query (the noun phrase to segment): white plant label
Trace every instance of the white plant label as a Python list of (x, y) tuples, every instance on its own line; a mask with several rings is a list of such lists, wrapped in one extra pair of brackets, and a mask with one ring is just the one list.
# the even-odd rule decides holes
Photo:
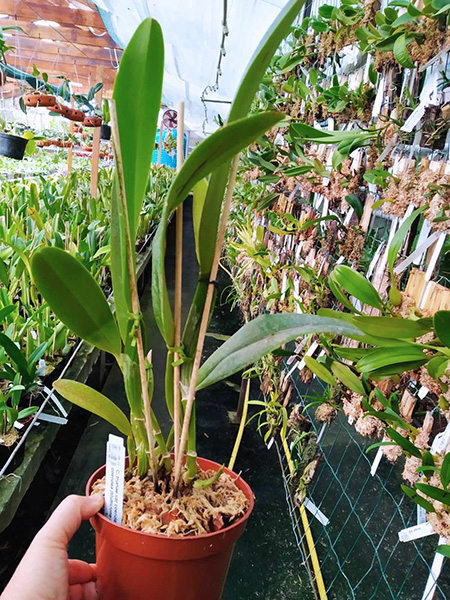
[(309, 511), (322, 525), (327, 526), (330, 522), (328, 518), (315, 504), (312, 500), (307, 497), (305, 497), (303, 504)]
[(417, 524), (420, 525), (426, 522), (427, 521), (426, 516), (426, 510), (422, 507), (418, 505), (417, 506)]
[[(437, 585), (437, 581), (441, 572), (445, 556), (437, 552), (434, 557), (431, 569), (424, 592), (421, 600), (432, 600), (434, 597)], [(439, 539), (439, 545), (444, 545), (448, 543), (448, 539), (441, 537)]]
[(376, 474), (377, 470), (382, 459), (383, 453), (382, 449), (380, 446), (377, 451), (377, 453), (371, 466), (371, 470), (370, 473), (373, 478)]
[(106, 463), (105, 500), (105, 515), (113, 521), (120, 524), (122, 520), (123, 505), (124, 485), (125, 459), (125, 449), (123, 439), (110, 433), (107, 444)]
[(402, 530), (398, 532), (399, 540), (402, 542), (407, 542), (422, 538), (431, 535), (435, 534), (433, 529), (431, 523), (427, 522), (419, 525), (413, 526)]

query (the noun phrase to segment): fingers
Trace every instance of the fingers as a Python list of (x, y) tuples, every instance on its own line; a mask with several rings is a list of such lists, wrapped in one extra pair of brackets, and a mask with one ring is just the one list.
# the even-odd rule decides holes
[(95, 582), (97, 578), (96, 571), (96, 566), (87, 563), (83, 561), (77, 560), (69, 560), (69, 585), (90, 583), (91, 582)]
[(79, 584), (70, 586), (69, 591), (69, 600), (98, 600), (98, 595), (96, 590), (95, 583), (89, 583), (84, 585)]
[(102, 495), (97, 494), (89, 497), (72, 495), (67, 497), (57, 508), (45, 525), (38, 534), (37, 538), (55, 543), (59, 546), (65, 548), (79, 527), (82, 521), (88, 519), (98, 512), (103, 505), (104, 500)]

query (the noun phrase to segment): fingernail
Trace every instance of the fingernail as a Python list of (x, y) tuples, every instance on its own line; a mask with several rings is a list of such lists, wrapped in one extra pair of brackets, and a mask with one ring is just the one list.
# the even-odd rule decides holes
[(104, 503), (104, 499), (103, 494), (95, 494), (88, 497), (89, 502), (92, 507), (92, 509), (96, 508), (98, 511), (102, 507)]

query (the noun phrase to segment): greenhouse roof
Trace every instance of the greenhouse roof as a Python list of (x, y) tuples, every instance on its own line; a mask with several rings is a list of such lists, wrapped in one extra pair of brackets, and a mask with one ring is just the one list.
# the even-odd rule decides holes
[(198, 133), (209, 133), (217, 127), (214, 119), (219, 115), (226, 118), (233, 97), (245, 68), (261, 37), (287, 0), (234, 0), (221, 2), (208, 0), (104, 0), (94, 0), (109, 33), (118, 46), (125, 47), (135, 29), (144, 18), (150, 16), (160, 23), (164, 34), (166, 55), (163, 100), (169, 106), (176, 107), (179, 100), (186, 101), (186, 121), (188, 126)]

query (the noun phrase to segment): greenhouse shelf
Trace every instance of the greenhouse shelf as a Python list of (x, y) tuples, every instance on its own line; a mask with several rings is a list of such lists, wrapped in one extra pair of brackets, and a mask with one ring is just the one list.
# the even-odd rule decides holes
[[(25, 447), (25, 452), (23, 460), (19, 467), (13, 472), (0, 478), (0, 533), (4, 530), (12, 521), (20, 504), (32, 482), (40, 466), (57, 435), (59, 430), (62, 425), (54, 423), (42, 423), (37, 427), (33, 427), (24, 441)], [(77, 347), (74, 355), (69, 359), (71, 363), (64, 375), (68, 379), (76, 380), (82, 383), (86, 382), (103, 353), (96, 348), (84, 342)], [(145, 272), (151, 258), (151, 246), (149, 242), (152, 235), (148, 235), (143, 251), (137, 256), (137, 273), (141, 284), (146, 279)], [(60, 397), (60, 401), (65, 410), (69, 413), (72, 405)]]

